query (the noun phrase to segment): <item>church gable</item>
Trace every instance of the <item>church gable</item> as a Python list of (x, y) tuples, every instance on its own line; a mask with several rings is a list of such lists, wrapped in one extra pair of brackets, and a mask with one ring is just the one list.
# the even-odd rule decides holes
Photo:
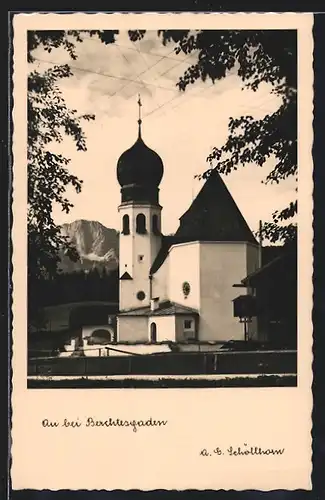
[(161, 247), (154, 261), (150, 270), (150, 274), (155, 274), (160, 268), (165, 261), (171, 247), (178, 244), (194, 241), (246, 242), (257, 244), (257, 242), (244, 218), (223, 181), (218, 173), (214, 172), (210, 176), (189, 208), (180, 219), (180, 223), (179, 227), (174, 235), (163, 237)]
[(217, 172), (213, 172), (205, 183), (190, 207), (180, 219), (180, 224), (178, 229), (175, 234), (175, 237), (184, 241), (242, 241), (257, 244), (256, 240), (221, 177)]

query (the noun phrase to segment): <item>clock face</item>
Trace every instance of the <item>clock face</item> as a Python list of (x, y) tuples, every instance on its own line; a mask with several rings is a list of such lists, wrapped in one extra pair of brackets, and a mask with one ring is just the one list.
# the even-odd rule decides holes
[(184, 282), (182, 286), (183, 293), (186, 298), (189, 294), (191, 289), (190, 287), (190, 284), (188, 282)]

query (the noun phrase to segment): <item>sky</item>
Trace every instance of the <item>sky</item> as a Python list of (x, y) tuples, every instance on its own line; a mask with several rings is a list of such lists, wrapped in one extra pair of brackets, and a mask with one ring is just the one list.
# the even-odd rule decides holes
[[(162, 218), (162, 229), (165, 234), (176, 232), (180, 217), (188, 208), (204, 182), (193, 178), (197, 174), (203, 173), (209, 166), (206, 159), (214, 146), (220, 147), (226, 139), (229, 118), (248, 114), (259, 119), (279, 107), (279, 99), (270, 93), (271, 87), (265, 84), (256, 92), (243, 89), (242, 82), (235, 73), (231, 73), (225, 78), (212, 84), (211, 80), (198, 81), (181, 93), (176, 86), (177, 81), (187, 68), (196, 61), (197, 54), (193, 52), (190, 56), (173, 54), (173, 43), (164, 47), (156, 31), (151, 31), (139, 42), (131, 42), (126, 32), (120, 32), (114, 44), (105, 45), (95, 38), (85, 35), (83, 43), (77, 45), (77, 60), (73, 62), (63, 49), (55, 49), (49, 54), (39, 47), (33, 54), (36, 59), (33, 66), (41, 72), (54, 64), (70, 63), (73, 76), (61, 82), (60, 86), (68, 106), (81, 113), (95, 113), (95, 121), (82, 123), (87, 141), (87, 152), (78, 152), (70, 139), (66, 139), (54, 149), (70, 158), (69, 171), (83, 180), (83, 191), (78, 195), (70, 188), (66, 194), (74, 205), (69, 214), (63, 213), (58, 207), (54, 207), (53, 215), (56, 223), (71, 222), (78, 219), (97, 220), (108, 227), (119, 229), (120, 223), (117, 208), (120, 202), (120, 188), (116, 176), (116, 167), (119, 156), (137, 140), (138, 96), (140, 92), (142, 103), (142, 134), (144, 142), (161, 156), (164, 164), (164, 176), (160, 186), (160, 203), (163, 207)], [(222, 177), (251, 229), (256, 232), (260, 220), (269, 221), (274, 210), (283, 208), (295, 198), (295, 179), (289, 179), (277, 185), (266, 185), (261, 182), (273, 166), (271, 161), (262, 168), (255, 165), (249, 165)]]

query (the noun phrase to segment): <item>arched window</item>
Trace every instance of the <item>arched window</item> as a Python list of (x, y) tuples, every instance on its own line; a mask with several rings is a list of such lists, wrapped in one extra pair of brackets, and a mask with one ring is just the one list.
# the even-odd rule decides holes
[(153, 234), (158, 235), (160, 234), (159, 222), (158, 215), (154, 214), (152, 217), (152, 230)]
[(122, 229), (122, 234), (126, 235), (130, 234), (130, 226), (129, 221), (129, 217), (127, 214), (123, 216), (122, 223), (123, 228)]
[(152, 322), (150, 326), (150, 330), (151, 342), (155, 343), (156, 341), (157, 343), (157, 327), (155, 322)]
[(94, 330), (88, 340), (88, 345), (92, 345), (96, 344), (103, 345), (110, 343), (112, 340), (112, 335), (111, 331), (104, 329), (99, 328), (99, 329)]
[(136, 220), (136, 232), (139, 234), (145, 234), (146, 232), (146, 219), (144, 214), (141, 213), (137, 215)]

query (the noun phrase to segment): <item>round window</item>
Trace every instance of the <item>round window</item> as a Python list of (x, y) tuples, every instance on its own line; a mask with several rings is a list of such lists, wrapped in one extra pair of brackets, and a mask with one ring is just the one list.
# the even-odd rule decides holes
[(189, 295), (190, 291), (190, 284), (188, 282), (184, 282), (182, 286), (183, 293), (186, 298)]
[(145, 298), (145, 293), (143, 291), (139, 291), (137, 294), (137, 299), (141, 301), (143, 301)]

